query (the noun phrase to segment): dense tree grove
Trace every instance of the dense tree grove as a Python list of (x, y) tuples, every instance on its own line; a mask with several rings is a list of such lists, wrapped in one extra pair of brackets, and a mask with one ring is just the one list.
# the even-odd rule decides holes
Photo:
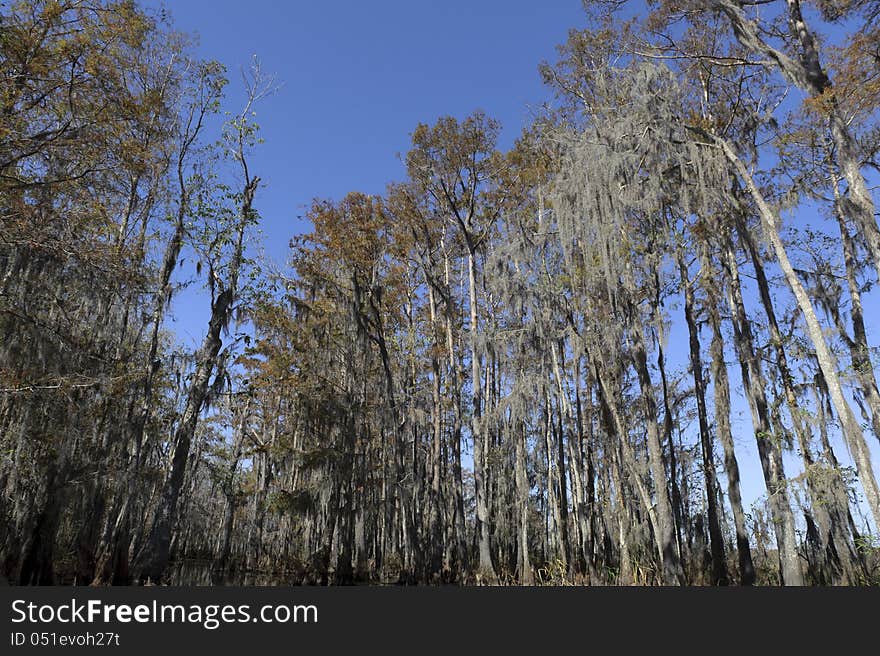
[[(292, 238), (286, 268), (269, 271), (250, 258), (259, 225), (260, 179), (248, 162), (260, 139), (253, 117), (275, 82), (252, 65), (243, 100), (225, 97), (225, 68), (194, 57), (189, 38), (130, 0), (20, 0), (0, 12), (0, 577), (18, 584), (295, 583), (794, 585), (880, 584), (880, 394), (870, 328), (878, 320), (875, 285), (880, 267), (880, 231), (872, 185), (880, 166), (880, 4), (875, 0), (668, 0), (585, 3), (587, 29), (571, 31), (556, 60), (539, 68), (555, 99), (506, 152), (498, 147), (499, 124), (481, 112), (414, 127), (404, 175), (381, 196), (352, 192), (341, 199), (315, 200), (307, 215), (312, 231)], [(182, 284), (198, 284), (209, 299), (200, 346), (189, 352), (168, 329), (168, 315)], [(742, 498), (743, 477), (761, 479), (765, 494), (752, 505)], [(194, 280), (182, 280), (185, 260), (198, 262)], [(750, 471), (743, 450), (757, 452), (760, 471)]]

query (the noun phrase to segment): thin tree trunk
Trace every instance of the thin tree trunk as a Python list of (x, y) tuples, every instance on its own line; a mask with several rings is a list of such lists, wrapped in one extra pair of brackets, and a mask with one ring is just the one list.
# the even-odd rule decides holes
[(520, 583), (525, 586), (534, 584), (534, 578), (529, 555), (529, 540), (528, 536), (529, 514), (529, 488), (527, 472), (527, 446), (525, 425), (521, 422), (519, 428), (516, 432), (515, 445), (515, 476), (517, 519), (517, 571)]
[(735, 168), (756, 205), (767, 237), (806, 323), (808, 336), (815, 349), (818, 363), (828, 386), (829, 393), (842, 427), (844, 436), (848, 443), (864, 490), (867, 504), (873, 515), (875, 522), (880, 526), (880, 488), (873, 471), (870, 452), (861, 428), (845, 398), (838, 371), (836, 359), (828, 346), (821, 326), (812, 303), (790, 261), (779, 232), (780, 222), (775, 213), (770, 209), (748, 170), (726, 140), (715, 139)]
[(839, 331), (849, 347), (853, 371), (858, 381), (864, 398), (867, 402), (870, 409), (870, 422), (876, 438), (880, 441), (880, 393), (870, 355), (870, 349), (867, 338), (861, 294), (856, 275), (856, 253), (854, 244), (842, 210), (842, 200), (839, 188), (839, 181), (836, 176), (832, 176), (832, 186), (834, 194), (834, 208), (840, 231), (843, 249), (848, 292), (850, 299), (850, 311), (853, 334), (851, 339), (841, 325)]
[(484, 582), (495, 582), (496, 574), (492, 563), (489, 531), (489, 521), (484, 463), (485, 453), (485, 430), (482, 419), (482, 398), (483, 394), (481, 377), (482, 359), (478, 343), (478, 314), (475, 251), (470, 249), (467, 257), (470, 322), (471, 377), (473, 408), (472, 412), (471, 431), (474, 447), (473, 453), (476, 511), (476, 535), (478, 551), (478, 578)]
[[(442, 527), (444, 523), (441, 478), (442, 450), (442, 417), (440, 364), (438, 354), (439, 345), (435, 338), (432, 342), (431, 364), (432, 378), (432, 424), (430, 506), (429, 520), (430, 542), (430, 573), (432, 577), (441, 575), (443, 566)], [(432, 336), (436, 336), (437, 332), (436, 324), (437, 316), (434, 291), (429, 281), (427, 285), (430, 317), (430, 329)]]
[(457, 551), (457, 564), (459, 575), (463, 577), (469, 566), (463, 496), (463, 477), (461, 457), (461, 448), (463, 420), (463, 411), (461, 399), (461, 384), (462, 376), (456, 355), (453, 334), (453, 320), (451, 298), (450, 267), (448, 255), (444, 248), (445, 317), (446, 343), (450, 372), (452, 377), (453, 425), (452, 443), (453, 447), (454, 501), (454, 521)]
[(227, 286), (219, 294), (212, 307), (208, 330), (196, 357), (196, 366), (183, 414), (173, 437), (172, 446), (171, 471), (164, 485), (154, 516), (150, 533), (138, 556), (141, 581), (149, 579), (157, 583), (161, 581), (166, 571), (170, 555), (171, 535), (177, 514), (177, 505), (189, 458), (190, 448), (201, 410), (207, 397), (210, 378), (215, 367), (222, 344), (221, 331), (226, 324), (229, 312), (235, 296), (242, 255), (245, 226), (250, 219), (252, 202), (260, 178), (252, 178), (246, 182), (241, 206), (236, 248), (233, 254)]
[(768, 502), (772, 516), (779, 557), (780, 578), (784, 585), (803, 585), (803, 579), (798, 557), (795, 536), (795, 525), (789, 498), (778, 437), (773, 434), (765, 391), (767, 387), (760, 361), (756, 354), (750, 323), (743, 302), (736, 257), (730, 239), (726, 237), (726, 262), (729, 280), (728, 293), (728, 302), (733, 317), (734, 339), (741, 365), (741, 376), (749, 403), (758, 451), (768, 495)]
[(684, 585), (684, 576), (678, 551), (673, 510), (667, 487), (662, 445), (657, 424), (657, 408), (647, 363), (647, 356), (641, 329), (636, 319), (630, 329), (630, 337), (634, 363), (639, 382), (647, 432), (647, 443), (650, 469), (654, 484), (654, 490), (656, 502), (657, 536), (662, 568), (662, 581), (668, 585)]
[(701, 248), (701, 260), (704, 284), (707, 289), (708, 300), (706, 310), (712, 331), (712, 338), (710, 346), (711, 364), (711, 373), (713, 382), (716, 430), (724, 452), (724, 462), (728, 485), (728, 496), (734, 521), (741, 585), (752, 585), (755, 581), (755, 573), (740, 491), (740, 475), (734, 445), (730, 422), (730, 388), (726, 362), (724, 356), (724, 345), (721, 327), (721, 318), (718, 310), (719, 292), (715, 286), (718, 279), (717, 271), (712, 264), (705, 244)]
[(697, 404), (703, 472), (706, 492), (713, 585), (727, 585), (729, 581), (726, 567), (723, 538), (717, 504), (716, 490), (717, 485), (712, 438), (709, 429), (708, 415), (706, 407), (704, 382), (698, 329), (696, 323), (694, 307), (694, 296), (683, 254), (679, 250), (677, 254), (684, 299), (684, 311), (689, 334), (689, 346), (691, 370), (694, 381), (694, 390)]

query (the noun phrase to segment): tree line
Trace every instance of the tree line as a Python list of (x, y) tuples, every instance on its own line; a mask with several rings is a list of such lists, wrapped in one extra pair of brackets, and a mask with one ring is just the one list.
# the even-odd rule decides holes
[[(880, 487), (875, 469), (880, 429), (877, 352), (869, 340), (880, 260), (880, 233), (872, 188), (880, 145), (880, 4), (873, 0), (668, 0), (585, 3), (586, 28), (574, 30), (540, 71), (554, 98), (506, 151), (498, 146), (501, 126), (483, 111), (415, 126), (403, 176), (378, 196), (353, 191), (340, 199), (316, 199), (307, 211), (310, 232), (292, 237), (286, 266), (271, 268), (255, 258), (261, 182), (250, 161), (261, 140), (255, 114), (276, 83), (254, 63), (245, 76), (244, 99), (227, 99), (225, 67), (193, 55), (192, 38), (175, 30), (168, 16), (126, 0), (23, 0), (0, 12), (0, 542), (0, 576), (17, 584), (272, 583), (823, 585), (880, 584)], [(169, 330), (168, 319), (182, 286), (201, 285), (207, 308), (199, 347), (190, 350)], [(762, 481), (764, 495), (749, 507), (742, 479)], [(743, 451), (756, 451), (760, 471), (751, 471)], [(197, 263), (192, 280), (183, 275), (185, 260)]]

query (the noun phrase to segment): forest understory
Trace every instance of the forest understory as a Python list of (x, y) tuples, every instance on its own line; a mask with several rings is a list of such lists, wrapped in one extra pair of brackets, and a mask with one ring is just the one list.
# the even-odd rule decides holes
[[(279, 84), (255, 59), (245, 73), (244, 98), (228, 94), (225, 66), (195, 57), (192, 37), (175, 30), (168, 15), (127, 0), (21, 0), (0, 5), (0, 582), (16, 585), (880, 585), (880, 393), (878, 385), (880, 234), (875, 188), (880, 178), (880, 3), (876, 0), (668, 0), (584, 3), (584, 21), (539, 69), (551, 97), (508, 149), (498, 148), (502, 126), (483, 111), (412, 127), (403, 180), (390, 181), (385, 192), (315, 200), (307, 212), (308, 233), (292, 234), (287, 262), (273, 265), (260, 254), (260, 225), (290, 218), (260, 216), (261, 175), (253, 158), (265, 138), (255, 120)], [(169, 326), (184, 289), (198, 289), (205, 304), (200, 343), (190, 348)]]

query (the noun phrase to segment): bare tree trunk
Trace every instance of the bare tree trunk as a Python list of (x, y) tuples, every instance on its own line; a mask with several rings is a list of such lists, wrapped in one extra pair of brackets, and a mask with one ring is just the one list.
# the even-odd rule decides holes
[(578, 396), (579, 425), (581, 421), (581, 397), (584, 405), (583, 416), (585, 447), (584, 458), (587, 464), (584, 471), (586, 488), (584, 494), (585, 500), (584, 511), (586, 524), (584, 550), (584, 556), (587, 561), (587, 569), (592, 581), (598, 578), (596, 567), (598, 538), (597, 531), (598, 520), (596, 511), (597, 501), (597, 478), (595, 454), (596, 444), (596, 431), (594, 427), (593, 383), (588, 369), (585, 364), (585, 381), (584, 394)]
[(454, 522), (457, 551), (457, 564), (459, 575), (463, 577), (469, 565), (464, 511), (463, 490), (463, 478), (461, 458), (461, 443), (462, 439), (463, 413), (461, 398), (461, 384), (462, 376), (456, 354), (453, 333), (453, 320), (451, 298), (450, 264), (447, 252), (444, 249), (445, 322), (446, 336), (446, 346), (452, 380), (453, 422), (453, 432), (452, 439), (453, 451), (454, 499)]
[(705, 398), (705, 385), (703, 374), (698, 329), (696, 324), (694, 308), (694, 296), (683, 254), (679, 250), (677, 254), (684, 299), (684, 311), (689, 333), (689, 342), (690, 360), (697, 406), (703, 470), (706, 492), (713, 585), (728, 585), (728, 578), (725, 558), (723, 537), (717, 505), (716, 489), (717, 485), (712, 438), (710, 433)]
[(251, 217), (253, 197), (260, 179), (255, 177), (246, 181), (241, 207), (236, 246), (226, 287), (221, 291), (212, 305), (208, 331), (197, 354), (195, 370), (182, 417), (173, 437), (172, 448), (171, 470), (156, 508), (150, 533), (138, 557), (139, 578), (143, 581), (148, 579), (159, 583), (164, 576), (170, 556), (171, 534), (176, 518), (177, 505), (189, 458), (190, 447), (201, 410), (207, 397), (210, 378), (215, 367), (222, 344), (220, 336), (235, 296), (242, 255), (245, 226)]
[[(814, 552), (824, 553), (826, 549), (825, 540), (832, 530), (830, 525), (831, 519), (825, 509), (827, 504), (816, 484), (815, 463), (810, 442), (812, 437), (804, 420), (804, 414), (796, 395), (793, 378), (788, 364), (783, 337), (779, 328), (774, 309), (769, 285), (758, 248), (739, 215), (735, 219), (738, 234), (745, 245), (752, 262), (761, 301), (767, 317), (770, 340), (776, 352), (778, 371), (795, 434), (797, 437), (806, 476), (806, 484), (811, 503), (812, 512), (808, 507), (803, 509), (811, 543), (816, 543), (809, 553), (811, 560), (816, 561)], [(811, 567), (822, 581), (825, 576), (823, 572), (824, 566), (823, 562), (812, 562)], [(815, 529), (817, 518), (819, 527), (818, 536)]]
[(780, 267), (794, 295), (806, 323), (808, 335), (815, 349), (818, 363), (828, 386), (829, 393), (851, 451), (864, 490), (867, 503), (876, 523), (880, 526), (880, 489), (873, 471), (870, 452), (861, 428), (845, 398), (837, 367), (836, 359), (828, 346), (813, 305), (791, 263), (779, 232), (780, 220), (769, 207), (746, 167), (726, 141), (716, 138), (716, 143), (721, 147), (728, 159), (735, 168), (756, 205), (767, 237), (770, 242)]
[[(853, 334), (851, 339), (843, 327), (839, 325), (839, 332), (848, 345), (850, 351), (852, 367), (864, 398), (867, 402), (870, 409), (870, 422), (876, 438), (880, 441), (880, 393), (870, 355), (870, 349), (867, 338), (861, 294), (856, 275), (856, 253), (854, 244), (842, 210), (842, 200), (839, 188), (839, 181), (836, 176), (832, 176), (832, 186), (835, 200), (834, 205), (835, 215), (839, 224), (844, 256), (848, 292), (850, 299), (850, 310)], [(867, 421), (869, 417), (863, 417)]]
[[(621, 486), (624, 480), (624, 474), (629, 474), (653, 530), (658, 556), (658, 561), (662, 568), (667, 554), (674, 558), (676, 554), (671, 519), (671, 511), (668, 502), (666, 506), (667, 515), (666, 522), (661, 528), (658, 505), (652, 498), (647, 485), (647, 472), (642, 472), (628, 436), (617, 401), (612, 395), (610, 384), (606, 379), (607, 375), (599, 364), (596, 364), (596, 375), (603, 418), (611, 440), (616, 433), (617, 445), (610, 448), (616, 453), (621, 470), (618, 474), (618, 495), (622, 494)], [(661, 490), (655, 491), (658, 497), (665, 489), (665, 470), (661, 478)], [(659, 445), (659, 437), (655, 425), (654, 435)], [(626, 561), (626, 568), (631, 569), (632, 561)], [(682, 579), (673, 579), (669, 584), (679, 583)], [(621, 539), (625, 536), (624, 528), (620, 528)], [(665, 582), (665, 571), (665, 567), (660, 578)], [(621, 551), (627, 545), (621, 542)], [(624, 497), (620, 496), (620, 503), (623, 504)], [(620, 515), (619, 521), (623, 521)], [(660, 463), (662, 469), (662, 459)]]
[(718, 278), (717, 271), (712, 264), (705, 244), (701, 249), (701, 261), (704, 284), (707, 288), (708, 300), (706, 307), (709, 323), (712, 329), (712, 338), (710, 346), (711, 370), (713, 382), (716, 428), (724, 453), (725, 470), (728, 482), (728, 496), (734, 520), (741, 585), (752, 585), (755, 580), (755, 572), (741, 497), (739, 468), (736, 456), (730, 422), (730, 388), (726, 362), (724, 356), (724, 346), (718, 307), (720, 293), (715, 285)]
[(641, 329), (636, 319), (630, 328), (630, 336), (634, 362), (639, 382), (647, 432), (647, 443), (650, 469), (653, 481), (656, 502), (657, 538), (662, 568), (662, 581), (668, 585), (683, 585), (685, 581), (677, 546), (674, 516), (667, 485), (662, 446), (657, 423), (657, 408), (647, 363), (647, 358)]
[(551, 355), (554, 374), (557, 381), (558, 406), (558, 419), (555, 444), (556, 448), (556, 455), (555, 479), (558, 491), (559, 529), (560, 553), (564, 568), (567, 572), (570, 566), (571, 554), (568, 520), (568, 495), (565, 456), (565, 424), (572, 426), (574, 418), (563, 377), (563, 372), (559, 365), (564, 353), (564, 345), (560, 338), (559, 355), (555, 343), (551, 342)]
[(479, 561), (478, 576), (482, 582), (494, 582), (497, 577), (492, 563), (489, 530), (489, 521), (484, 464), (485, 450), (485, 430), (482, 419), (482, 383), (481, 379), (482, 359), (478, 343), (478, 314), (475, 251), (470, 249), (467, 256), (470, 317), (471, 383), (472, 387), (473, 409), (471, 430), (474, 447), (473, 453), (476, 509), (476, 535)]
[[(661, 380), (661, 388), (664, 411), (663, 430), (663, 441), (667, 445), (669, 453), (668, 457), (671, 500), (678, 557), (680, 561), (688, 560), (687, 546), (682, 541), (683, 521), (682, 496), (678, 480), (678, 461), (673, 436), (674, 423), (669, 400), (669, 394), (663, 346), (663, 338), (661, 333), (657, 345), (657, 365)], [(652, 312), (656, 315), (658, 309), (655, 305)]]
[[(442, 417), (440, 361), (437, 352), (440, 347), (435, 338), (432, 342), (431, 364), (432, 378), (432, 423), (431, 468), (429, 527), (430, 535), (430, 573), (432, 577), (441, 576), (443, 567), (443, 554), (442, 527), (444, 523), (443, 511), (444, 507), (442, 494), (441, 477), (442, 451)], [(437, 314), (433, 287), (429, 281), (427, 285), (430, 317), (430, 330), (433, 337), (437, 335)]]
[(529, 522), (529, 489), (526, 458), (527, 454), (527, 443), (524, 423), (521, 423), (516, 431), (515, 444), (515, 472), (517, 527), (517, 571), (521, 585), (533, 585), (534, 579), (529, 554), (528, 526)]
[(586, 572), (590, 573), (589, 557), (591, 540), (588, 515), (588, 505), (584, 481), (584, 477), (592, 474), (587, 471), (592, 466), (584, 467), (584, 444), (586, 440), (584, 433), (584, 424), (579, 377), (579, 361), (575, 357), (573, 364), (575, 375), (574, 379), (575, 391), (575, 435), (568, 441), (569, 475), (571, 479), (575, 535), (576, 540), (573, 552), (573, 558), (575, 565), (575, 571), (581, 573)]
[(760, 361), (756, 354), (750, 324), (743, 301), (735, 253), (728, 237), (726, 243), (726, 262), (729, 279), (728, 302), (733, 318), (734, 338), (741, 365), (741, 372), (744, 389), (748, 398), (759, 456), (761, 461), (776, 538), (779, 558), (780, 577), (784, 585), (803, 585), (803, 579), (798, 557), (795, 536), (795, 525), (789, 498), (778, 437), (773, 435), (765, 392), (767, 388)]
[(221, 483), (226, 503), (214, 562), (212, 566), (212, 578), (216, 584), (222, 584), (225, 579), (226, 569), (228, 564), (235, 513), (239, 500), (235, 480), (242, 452), (250, 411), (250, 398), (248, 398), (244, 406), (239, 426), (236, 432), (232, 458), (229, 463), (225, 478)]

